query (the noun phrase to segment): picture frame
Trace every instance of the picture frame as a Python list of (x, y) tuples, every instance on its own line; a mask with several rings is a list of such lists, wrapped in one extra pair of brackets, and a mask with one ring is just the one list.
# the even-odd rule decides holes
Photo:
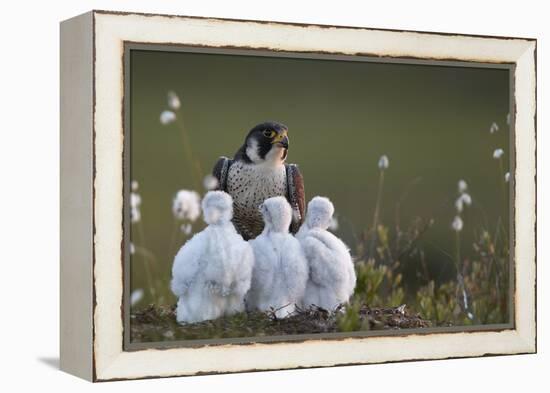
[[(528, 353), (536, 351), (536, 39), (497, 37), (346, 27), (98, 11), (92, 11), (61, 23), (61, 193), (60, 337), (61, 369), (90, 381), (100, 381), (346, 365)], [(373, 61), (387, 63), (490, 65), (510, 69), (513, 97), (511, 117), (514, 182), (512, 186), (511, 235), (514, 241), (511, 267), (513, 319), (510, 325), (433, 330), (360, 334), (339, 333), (331, 336), (289, 337), (282, 340), (262, 339), (196, 342), (189, 345), (132, 345), (128, 339), (128, 266), (129, 244), (127, 236), (129, 210), (124, 197), (129, 194), (128, 160), (129, 154), (127, 127), (129, 112), (124, 99), (128, 94), (128, 54), (131, 49), (144, 47), (168, 51), (184, 50), (199, 53), (225, 53), (245, 55)]]

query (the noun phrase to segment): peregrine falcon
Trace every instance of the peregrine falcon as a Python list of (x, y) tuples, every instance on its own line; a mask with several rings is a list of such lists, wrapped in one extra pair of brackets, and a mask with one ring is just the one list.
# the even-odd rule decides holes
[(233, 160), (222, 156), (217, 162), (213, 170), (213, 175), (218, 179), (218, 189), (227, 192), (232, 196), (234, 212), (233, 221), (236, 228), (245, 240), (253, 239), (263, 231), (264, 223), (259, 207), (266, 199), (277, 196), (284, 196), (291, 205), (293, 215), (289, 230), (295, 234), (304, 220), (305, 212), (305, 198), (303, 178), (296, 164), (285, 164), (289, 146), (288, 129), (285, 125), (271, 120), (257, 125), (251, 129), (245, 139), (244, 143), (235, 154)]

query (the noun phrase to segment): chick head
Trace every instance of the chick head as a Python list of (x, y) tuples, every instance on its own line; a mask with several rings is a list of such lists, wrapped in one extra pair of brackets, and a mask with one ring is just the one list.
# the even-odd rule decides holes
[(281, 196), (277, 196), (265, 200), (260, 206), (260, 210), (264, 219), (265, 227), (269, 230), (277, 232), (288, 232), (292, 217), (292, 211), (287, 199)]
[(306, 225), (310, 228), (320, 228), (326, 230), (329, 226), (331, 222), (332, 217), (334, 213), (334, 205), (328, 198), (324, 197), (316, 196), (308, 204), (306, 219)]
[(202, 207), (204, 219), (205, 222), (210, 225), (222, 224), (230, 222), (233, 216), (232, 197), (228, 194), (222, 191), (209, 191), (202, 200)]

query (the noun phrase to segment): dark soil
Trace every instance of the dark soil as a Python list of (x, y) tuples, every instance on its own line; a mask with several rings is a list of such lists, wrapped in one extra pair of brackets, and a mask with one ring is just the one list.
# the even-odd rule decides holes
[(183, 340), (248, 337), (277, 336), (300, 334), (325, 333), (332, 333), (346, 331), (422, 328), (431, 326), (431, 322), (423, 319), (419, 315), (408, 310), (403, 306), (392, 308), (369, 307), (365, 305), (360, 308), (358, 314), (359, 319), (352, 329), (346, 328), (346, 324), (341, 322), (345, 317), (345, 311), (343, 307), (332, 313), (318, 307), (297, 310), (294, 315), (284, 319), (277, 319), (273, 312), (247, 312), (204, 322), (180, 325), (175, 320), (175, 306), (169, 307), (151, 305), (138, 311), (133, 311), (131, 315), (131, 343)]

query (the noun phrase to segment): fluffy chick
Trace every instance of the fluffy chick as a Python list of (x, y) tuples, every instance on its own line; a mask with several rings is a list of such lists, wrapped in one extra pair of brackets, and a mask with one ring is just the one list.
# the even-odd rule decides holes
[(348, 302), (350, 297), (353, 293), (356, 283), (356, 276), (352, 259), (348, 248), (341, 240), (327, 230), (330, 224), (334, 211), (334, 206), (328, 198), (322, 197), (314, 197), (308, 204), (306, 219), (296, 236), (300, 242), (309, 266), (309, 277), (301, 306), (307, 307), (315, 305), (328, 310), (333, 310), (340, 304)]
[(177, 306), (177, 321), (181, 323), (191, 323), (214, 319), (222, 316), (244, 311), (244, 297), (250, 287), (254, 257), (251, 246), (237, 233), (231, 221), (232, 217), (232, 200), (231, 196), (221, 191), (212, 191), (207, 193), (202, 202), (203, 217), (208, 226), (202, 231), (194, 236), (180, 249), (173, 262), (171, 287), (174, 294), (179, 298)]
[(295, 310), (296, 305), (303, 297), (308, 276), (307, 262), (302, 252), (299, 242), (290, 234), (288, 229), (292, 218), (292, 208), (284, 197), (279, 196), (267, 199), (259, 206), (265, 225), (262, 233), (250, 242), (254, 251), (255, 261), (252, 278), (251, 288), (246, 298), (247, 308), (264, 311), (274, 309), (277, 318), (284, 318), (292, 314)]

